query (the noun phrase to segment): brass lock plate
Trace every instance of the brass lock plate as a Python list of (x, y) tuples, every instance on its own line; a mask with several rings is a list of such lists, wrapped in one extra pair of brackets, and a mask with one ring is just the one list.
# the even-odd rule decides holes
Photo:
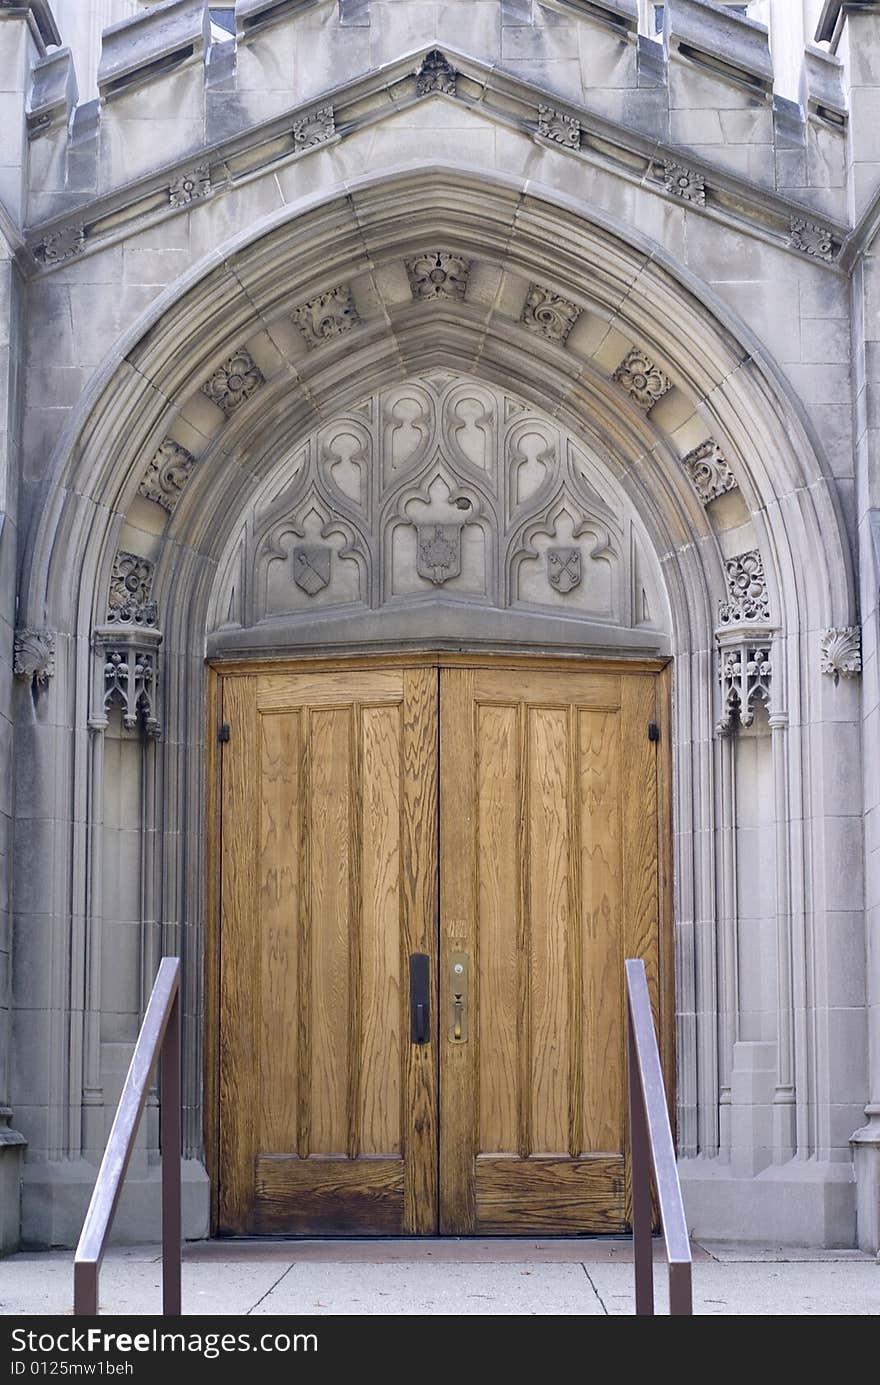
[(448, 1039), (454, 1043), (463, 1043), (468, 1041), (469, 978), (469, 959), (466, 953), (454, 952), (449, 957)]

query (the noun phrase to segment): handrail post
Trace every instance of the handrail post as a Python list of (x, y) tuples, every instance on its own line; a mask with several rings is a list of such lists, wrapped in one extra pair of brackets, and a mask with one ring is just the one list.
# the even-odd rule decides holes
[(650, 1187), (651, 1157), (646, 1113), (638, 1070), (638, 1060), (629, 992), (627, 992), (628, 1093), (630, 1125), (631, 1188), (634, 1250), (636, 1315), (655, 1315), (654, 1298), (651, 1194)]
[(181, 1166), (182, 1151), (181, 1090), (181, 1010), (180, 989), (178, 985), (163, 1040), (160, 1077), (163, 1281), (163, 1315), (168, 1316), (181, 1316), (181, 1269), (182, 1201)]
[(99, 1272), (156, 1062), (161, 1058), (162, 1171), (163, 1314), (178, 1317), (181, 1312), (181, 1182), (182, 1122), (180, 961), (176, 958), (162, 958), (140, 1029), (81, 1232), (74, 1259), (74, 1315), (97, 1316), (99, 1309)]

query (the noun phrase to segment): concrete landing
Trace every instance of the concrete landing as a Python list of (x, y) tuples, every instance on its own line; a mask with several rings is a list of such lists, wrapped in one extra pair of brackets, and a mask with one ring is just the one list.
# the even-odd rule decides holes
[[(220, 1315), (631, 1315), (634, 1309), (631, 1241), (606, 1238), (594, 1240), (262, 1241), (212, 1241), (186, 1246), (183, 1270), (184, 1314)], [(694, 1246), (695, 1312), (704, 1315), (880, 1315), (880, 1263), (857, 1251), (798, 1250), (702, 1244)], [(0, 1262), (0, 1314), (19, 1316), (69, 1314), (72, 1302), (72, 1252), (20, 1253)], [(154, 1315), (160, 1311), (161, 1260), (156, 1246), (110, 1249), (101, 1274), (101, 1312), (110, 1315)], [(658, 1312), (666, 1312), (665, 1267), (659, 1245), (654, 1260)]]

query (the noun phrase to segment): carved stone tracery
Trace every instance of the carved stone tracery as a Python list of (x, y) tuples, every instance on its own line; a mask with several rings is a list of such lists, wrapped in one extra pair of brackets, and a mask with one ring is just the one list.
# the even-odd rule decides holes
[(267, 476), (246, 527), (223, 560), (211, 621), (213, 630), (258, 626), (269, 620), (312, 621), (318, 607), (389, 611), (409, 599), (442, 599), (591, 620), (613, 626), (664, 629), (662, 582), (649, 546), (635, 534), (624, 499), (608, 489), (601, 466), (556, 422), (494, 384), (435, 369), (385, 389), (321, 425), (271, 480)]

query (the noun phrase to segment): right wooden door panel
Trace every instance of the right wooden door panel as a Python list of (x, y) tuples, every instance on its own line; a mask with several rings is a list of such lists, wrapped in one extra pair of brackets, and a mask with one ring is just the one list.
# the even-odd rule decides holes
[[(657, 1005), (659, 908), (657, 753), (647, 728), (656, 715), (656, 677), (646, 674), (475, 668), (441, 670), (441, 1016), (447, 1031), (441, 1038), (441, 1229), (450, 1233), (613, 1231), (623, 1229), (627, 1221), (623, 957), (643, 956)], [(455, 959), (464, 959), (469, 970), (466, 1033), (456, 1040), (454, 1027)]]

